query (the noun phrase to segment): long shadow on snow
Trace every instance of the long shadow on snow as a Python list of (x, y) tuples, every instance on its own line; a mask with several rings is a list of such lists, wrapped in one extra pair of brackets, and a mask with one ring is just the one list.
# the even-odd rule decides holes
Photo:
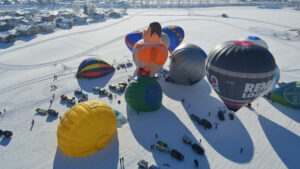
[(82, 79), (76, 78), (80, 87), (82, 90), (90, 93), (94, 93), (93, 88), (95, 86), (101, 87), (101, 88), (105, 87), (108, 82), (110, 81), (113, 76), (115, 72), (115, 71), (111, 73), (102, 77), (95, 78), (91, 79)]
[(265, 134), (271, 145), (277, 154), (281, 159), (283, 161), (287, 168), (299, 168), (300, 163), (299, 159), (300, 153), (300, 137), (292, 132), (281, 126), (268, 119), (261, 115), (258, 115), (258, 119), (262, 127)]
[(102, 168), (113, 169), (117, 169), (119, 160), (119, 146), (118, 133), (116, 132), (109, 144), (108, 146), (91, 155), (83, 157), (72, 157), (67, 155), (61, 151), (59, 147), (57, 147), (57, 150), (55, 156), (53, 165), (53, 169), (97, 169)]
[(273, 107), (274, 107), (279, 111), (286, 115), (287, 116), (291, 119), (297, 121), (299, 124), (300, 122), (300, 114), (299, 110), (293, 109), (280, 104), (276, 102), (271, 103), (273, 102), (272, 101), (268, 99), (266, 99), (269, 103), (273, 105)]
[[(167, 85), (163, 84), (162, 86), (164, 91), (166, 95), (176, 100), (181, 100), (183, 97), (185, 100), (183, 106), (188, 114), (194, 114), (201, 118), (209, 120), (213, 125), (213, 129), (204, 129), (204, 127), (199, 125), (197, 122), (193, 121), (195, 126), (208, 143), (220, 154), (226, 158), (232, 161), (239, 163), (245, 163), (250, 162), (252, 158), (254, 153), (254, 149), (253, 142), (250, 137), (245, 127), (236, 116), (234, 120), (230, 120), (227, 118), (227, 114), (225, 115), (226, 121), (219, 121), (217, 114), (219, 107), (223, 107), (225, 105), (219, 100), (214, 97), (210, 96), (211, 92), (212, 92), (211, 88), (206, 80), (201, 80), (200, 82), (192, 86), (176, 85), (177, 84)], [(215, 123), (218, 123), (218, 127), (216, 131), (215, 127)], [(241, 147), (243, 147), (243, 152), (244, 153), (240, 154)], [(212, 112), (209, 117), (208, 112)]]
[[(172, 169), (181, 168), (194, 168), (194, 159), (198, 159), (199, 165), (202, 169), (210, 168), (208, 161), (205, 155), (201, 156), (195, 153), (192, 149), (190, 145), (183, 143), (182, 138), (184, 134), (189, 136), (194, 144), (197, 141), (196, 139), (188, 129), (175, 114), (163, 106), (159, 110), (152, 112), (141, 112), (138, 116), (136, 111), (127, 106), (127, 116), (129, 120), (129, 125), (136, 140), (142, 146), (148, 151), (153, 153), (153, 157), (159, 167), (163, 167), (163, 163), (169, 163)], [(173, 158), (170, 154), (165, 152), (161, 152), (156, 149), (151, 151), (150, 145), (155, 144), (158, 140), (162, 141), (168, 144), (170, 149), (176, 149), (184, 155), (184, 160), (180, 162)], [(158, 139), (155, 138), (155, 133), (159, 134), (158, 135)], [(144, 157), (139, 157), (142, 159)]]

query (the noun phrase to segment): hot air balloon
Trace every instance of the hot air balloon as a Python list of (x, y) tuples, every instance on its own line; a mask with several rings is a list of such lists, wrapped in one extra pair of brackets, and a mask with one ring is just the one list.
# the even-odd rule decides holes
[(207, 74), (207, 78), (212, 87), (220, 97), (229, 110), (236, 111), (246, 104), (254, 100), (261, 95), (274, 84), (277, 67), (273, 56), (267, 49), (257, 45), (255, 45), (251, 42), (247, 41), (229, 41), (216, 46), (209, 54), (206, 66)]
[(266, 42), (259, 37), (257, 36), (248, 36), (245, 38), (240, 39), (243, 41), (249, 41), (256, 45), (263, 47), (267, 49), (268, 49), (268, 46)]
[(162, 32), (166, 33), (168, 35), (170, 42), (170, 44), (168, 48), (169, 51), (173, 52), (176, 47), (179, 46), (182, 41), (183, 41), (184, 37), (184, 32), (182, 28), (178, 26), (167, 26), (162, 29)]
[[(140, 40), (141, 40), (143, 35), (142, 35), (143, 33), (139, 31), (135, 31), (130, 33), (125, 36), (125, 43), (129, 50), (132, 51), (133, 47), (135, 44), (136, 43)], [(167, 34), (163, 32), (162, 32), (161, 36), (161, 40), (167, 47), (167, 49), (170, 44), (170, 40)]]
[(170, 77), (173, 82), (186, 85), (191, 85), (196, 83), (200, 81), (205, 75), (205, 63), (207, 55), (206, 54), (201, 48), (193, 44), (180, 44), (174, 51), (170, 57)]
[(152, 76), (153, 76), (160, 71), (162, 67), (165, 63), (168, 55), (168, 51), (166, 47), (163, 43), (156, 44), (149, 43), (145, 43), (144, 40), (141, 40), (135, 44), (133, 50), (133, 59), (135, 64), (138, 69), (142, 68), (143, 70), (147, 71), (147, 75)]
[(145, 76), (141, 76), (137, 78), (137, 80), (130, 83), (125, 93), (125, 99), (128, 105), (133, 109), (139, 112), (147, 112), (154, 111), (160, 108), (162, 104), (162, 90), (160, 85), (153, 77)]
[(296, 82), (291, 82), (279, 87), (279, 88), (273, 90), (271, 95), (270, 98), (271, 100), (279, 103), (290, 108), (296, 109), (300, 110), (300, 81), (294, 81)]
[(68, 110), (62, 117), (59, 123), (57, 131), (57, 135), (58, 145), (63, 152), (71, 156), (80, 157), (89, 155), (107, 146), (112, 138), (116, 130), (117, 126), (117, 121), (115, 113), (111, 107), (102, 102), (98, 101), (88, 101), (77, 104)]
[(128, 47), (131, 52), (135, 43), (142, 39), (142, 32), (138, 31), (133, 31), (135, 32), (128, 33), (125, 37), (125, 43), (127, 47)]
[(115, 69), (110, 65), (103, 60), (98, 58), (88, 58), (90, 59), (86, 59), (83, 61), (82, 62), (78, 68), (77, 74), (77, 78), (95, 78), (99, 77), (104, 76), (114, 71)]

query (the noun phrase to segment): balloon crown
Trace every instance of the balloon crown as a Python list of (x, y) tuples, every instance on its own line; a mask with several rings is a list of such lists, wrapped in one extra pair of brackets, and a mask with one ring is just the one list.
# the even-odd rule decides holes
[(250, 46), (254, 45), (252, 42), (248, 41), (233, 41), (233, 45), (234, 44), (241, 46)]

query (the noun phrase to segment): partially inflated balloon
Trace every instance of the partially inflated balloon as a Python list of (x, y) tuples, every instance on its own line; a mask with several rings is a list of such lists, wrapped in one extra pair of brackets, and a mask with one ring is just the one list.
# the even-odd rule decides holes
[(125, 93), (125, 99), (128, 105), (135, 110), (141, 112), (145, 112), (154, 111), (160, 108), (162, 104), (162, 90), (159, 83), (152, 77), (146, 76), (140, 76), (136, 81), (132, 81), (127, 88), (126, 92)]
[(273, 56), (267, 49), (257, 45), (255, 45), (251, 42), (247, 41), (229, 41), (216, 46), (209, 54), (206, 66), (207, 74), (207, 78), (212, 87), (220, 97), (230, 111), (231, 110), (236, 111), (246, 104), (254, 100), (258, 97), (264, 94), (264, 92), (270, 88), (274, 83), (277, 67)]
[(162, 32), (166, 33), (168, 35), (170, 42), (170, 44), (168, 48), (169, 51), (173, 52), (176, 47), (179, 46), (182, 41), (183, 41), (184, 37), (184, 31), (181, 27), (177, 26), (167, 26), (162, 29)]
[(111, 65), (107, 63), (103, 60), (98, 58), (89, 58), (82, 61), (82, 62), (78, 68), (77, 75), (76, 73), (77, 78), (88, 78), (86, 79), (101, 77), (113, 72), (115, 69)]
[(81, 157), (84, 156), (89, 155), (107, 146), (108, 145), (116, 130), (117, 126), (117, 121), (115, 113), (111, 107), (102, 102), (98, 101), (88, 101), (77, 104), (71, 108), (64, 114), (59, 123), (57, 131), (57, 135), (58, 145), (63, 152), (71, 156)]
[(300, 110), (300, 81), (296, 81), (298, 82), (291, 82), (284, 85), (272, 91), (272, 93), (270, 99), (283, 105), (288, 107)]
[(170, 78), (176, 83), (187, 85), (191, 85), (196, 83), (200, 81), (205, 75), (205, 63), (207, 55), (206, 54), (201, 48), (193, 44), (180, 44), (174, 51), (170, 57)]

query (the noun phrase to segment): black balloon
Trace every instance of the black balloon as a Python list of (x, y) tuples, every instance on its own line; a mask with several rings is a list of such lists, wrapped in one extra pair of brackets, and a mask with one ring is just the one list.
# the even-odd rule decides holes
[(272, 87), (275, 79), (276, 69), (277, 65), (273, 56), (268, 50), (251, 42), (247, 41), (229, 41), (216, 46), (208, 55), (208, 59), (206, 64), (207, 78), (212, 87), (220, 97), (229, 110), (235, 111), (239, 110), (243, 106), (261, 96), (268, 88)]

